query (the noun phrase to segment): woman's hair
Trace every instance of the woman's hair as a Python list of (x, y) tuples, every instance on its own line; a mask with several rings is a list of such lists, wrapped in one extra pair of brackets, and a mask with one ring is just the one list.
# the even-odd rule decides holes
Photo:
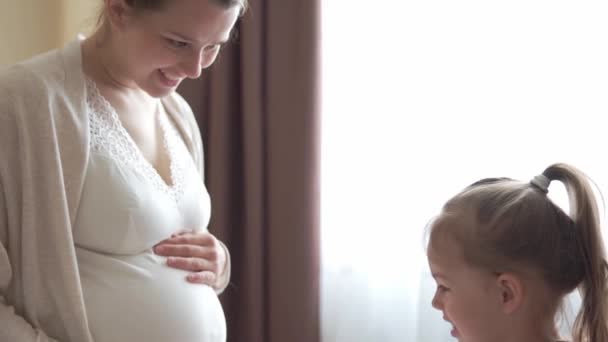
[[(157, 10), (162, 9), (168, 0), (124, 0), (130, 7), (136, 11), (151, 10)], [(241, 14), (245, 11), (248, 5), (248, 0), (208, 0), (214, 2), (227, 8), (230, 8), (234, 6), (241, 6)]]
[[(607, 283), (608, 269), (599, 221), (597, 204), (590, 184), (586, 176), (574, 167), (566, 164), (553, 164), (531, 182), (521, 182), (506, 178), (492, 178), (480, 180), (466, 188), (446, 203), (441, 213), (430, 225), (430, 243), (441, 237), (447, 237), (459, 243), (467, 263), (498, 273), (527, 269), (541, 276), (555, 295), (549, 309), (554, 314), (565, 295), (578, 287), (582, 296), (582, 306), (574, 323), (572, 336), (574, 342), (608, 342), (608, 298)], [(562, 182), (566, 187), (570, 204), (570, 217), (546, 196), (549, 183), (555, 180)]]
[[(125, 2), (136, 14), (145, 11), (149, 11), (162, 10), (166, 4), (168, 0), (125, 0)], [(240, 15), (244, 14), (248, 6), (248, 0), (201, 0), (204, 1), (211, 1), (222, 6), (226, 8), (230, 8), (234, 6), (239, 6), (241, 10), (240, 11)], [(100, 26), (104, 22), (105, 16), (105, 7), (104, 5), (99, 13), (97, 21), (97, 26)]]

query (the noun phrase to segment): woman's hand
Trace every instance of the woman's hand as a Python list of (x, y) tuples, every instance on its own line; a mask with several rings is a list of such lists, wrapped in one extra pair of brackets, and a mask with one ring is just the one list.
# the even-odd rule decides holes
[(162, 241), (153, 248), (156, 254), (167, 257), (167, 265), (179, 269), (192, 272), (185, 278), (192, 283), (206, 284), (216, 289), (222, 289), (227, 282), (226, 275), (226, 269), (228, 257), (227, 251), (223, 244), (211, 234), (205, 231), (197, 232), (188, 231), (177, 234), (173, 234), (171, 238)]

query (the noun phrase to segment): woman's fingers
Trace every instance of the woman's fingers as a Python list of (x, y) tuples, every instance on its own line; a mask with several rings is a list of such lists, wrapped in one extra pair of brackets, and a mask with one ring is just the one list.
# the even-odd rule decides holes
[(180, 257), (167, 257), (167, 265), (171, 267), (188, 271), (193, 272), (199, 272), (206, 271), (216, 273), (220, 270), (217, 262), (211, 261), (204, 259), (200, 258)]
[(174, 268), (191, 272), (186, 278), (188, 282), (216, 286), (218, 281), (218, 275), (223, 271), (226, 266), (227, 260), (227, 253), (216, 238), (211, 234), (207, 232), (183, 232), (172, 235), (172, 237), (161, 242), (154, 247), (154, 252), (159, 255), (167, 257), (167, 265)]
[(206, 271), (202, 271), (204, 272), (198, 272), (189, 274), (186, 278), (187, 281), (192, 283), (199, 284), (205, 284), (210, 286), (214, 286), (217, 280), (217, 277), (215, 273)]
[(173, 236), (170, 238), (162, 241), (158, 244), (189, 244), (203, 246), (212, 246), (217, 245), (216, 239), (212, 234), (205, 232), (201, 232), (199, 233), (183, 233)]
[(189, 244), (160, 244), (155, 247), (154, 250), (156, 254), (164, 256), (184, 257), (197, 258), (201, 258), (213, 261), (216, 261), (218, 258), (218, 251), (216, 248)]

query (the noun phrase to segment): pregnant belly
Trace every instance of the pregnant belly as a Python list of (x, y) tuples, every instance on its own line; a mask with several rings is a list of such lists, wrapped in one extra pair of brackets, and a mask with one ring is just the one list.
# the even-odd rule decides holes
[(110, 256), (81, 249), (77, 249), (78, 260), (89, 326), (95, 342), (145, 341), (150, 342), (224, 342), (226, 338), (225, 316), (217, 296), (210, 286), (188, 283), (185, 279), (187, 272), (171, 268), (165, 265), (165, 258), (149, 253), (145, 253), (135, 256)]

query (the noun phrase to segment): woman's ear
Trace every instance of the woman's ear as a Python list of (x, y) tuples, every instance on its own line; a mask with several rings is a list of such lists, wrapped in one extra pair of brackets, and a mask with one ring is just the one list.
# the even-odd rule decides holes
[(516, 311), (522, 306), (525, 296), (523, 284), (520, 278), (515, 275), (507, 273), (502, 273), (497, 279), (497, 283), (499, 291), (501, 305), (503, 313), (507, 314), (511, 314)]
[(126, 26), (128, 20), (131, 14), (131, 9), (125, 0), (104, 0), (105, 12), (106, 18), (108, 22), (111, 26), (115, 28), (122, 29)]

